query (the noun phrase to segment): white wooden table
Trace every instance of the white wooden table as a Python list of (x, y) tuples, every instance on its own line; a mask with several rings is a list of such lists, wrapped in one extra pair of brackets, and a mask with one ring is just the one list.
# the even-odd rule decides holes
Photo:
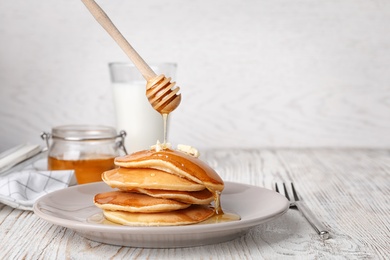
[(311, 259), (386, 259), (390, 251), (390, 150), (348, 149), (256, 149), (246, 150), (233, 149), (203, 151), (202, 158), (210, 163), (220, 174), (224, 180), (252, 184), (271, 189), (274, 182), (284, 180), (288, 181), (293, 180), (299, 192), (313, 212), (319, 217), (330, 230), (332, 238), (323, 242), (301, 215), (296, 210), (289, 210), (286, 214), (275, 220), (258, 226), (245, 235), (230, 242), (199, 247), (170, 249), (149, 249), (113, 246), (90, 241), (68, 229), (50, 224), (40, 219), (31, 212), (18, 210), (0, 204), (0, 259), (161, 259), (294, 259), (298, 258)]

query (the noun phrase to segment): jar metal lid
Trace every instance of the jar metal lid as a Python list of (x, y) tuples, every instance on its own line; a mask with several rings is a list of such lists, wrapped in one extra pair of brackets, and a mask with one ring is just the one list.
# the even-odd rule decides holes
[(95, 125), (62, 125), (64, 126), (59, 126), (52, 128), (51, 138), (53, 138), (66, 140), (71, 141), (85, 141), (116, 139), (118, 136), (115, 128), (107, 126)]

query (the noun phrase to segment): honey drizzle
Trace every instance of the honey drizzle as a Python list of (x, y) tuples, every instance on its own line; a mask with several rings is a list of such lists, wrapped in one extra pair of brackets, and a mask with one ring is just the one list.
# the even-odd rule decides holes
[[(214, 208), (215, 214), (216, 215), (224, 215), (224, 213), (222, 209), (220, 199), (221, 191), (210, 189), (210, 188), (206, 186), (207, 189), (213, 194), (214, 198), (215, 210)], [(167, 142), (167, 132), (168, 118), (169, 114), (168, 113), (164, 113), (162, 114), (161, 114), (163, 119), (164, 135), (164, 143), (163, 147), (165, 147), (165, 145)]]
[(168, 119), (168, 115), (169, 114), (166, 113), (162, 114), (163, 119), (164, 135), (164, 140), (163, 144), (165, 145), (167, 142), (167, 134), (168, 136), (167, 131)]
[[(216, 223), (233, 221), (241, 219), (240, 218), (240, 216), (236, 214), (230, 213), (224, 213), (223, 209), (222, 209), (220, 197), (221, 197), (221, 191), (212, 189), (206, 186), (206, 188), (213, 194), (214, 198), (214, 213), (213, 217), (210, 218), (207, 223)], [(167, 113), (162, 113), (163, 123), (164, 139), (163, 146), (164, 148), (167, 143), (168, 130), (167, 128), (168, 122), (168, 118), (169, 114)]]
[(223, 210), (222, 210), (220, 198), (221, 192), (219, 191), (210, 191), (212, 192), (214, 196), (215, 212), (216, 215), (220, 215), (224, 214)]

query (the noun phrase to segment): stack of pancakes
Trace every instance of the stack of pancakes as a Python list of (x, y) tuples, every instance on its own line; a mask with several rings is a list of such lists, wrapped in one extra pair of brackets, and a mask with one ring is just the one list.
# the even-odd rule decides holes
[[(156, 150), (151, 149), (116, 158), (115, 163), (118, 168), (102, 173), (102, 180), (112, 188), (118, 188), (115, 191), (97, 194), (94, 198), (94, 203), (102, 209), (106, 219), (119, 224), (137, 226), (159, 226), (182, 225), (198, 223), (211, 217), (220, 210), (219, 195), (224, 187), (223, 181), (213, 169), (196, 157), (180, 151), (169, 149)], [(210, 204), (215, 201), (213, 208)]]

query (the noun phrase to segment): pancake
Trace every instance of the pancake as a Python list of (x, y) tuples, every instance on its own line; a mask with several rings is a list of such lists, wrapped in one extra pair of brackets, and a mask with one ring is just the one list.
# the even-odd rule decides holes
[(115, 164), (118, 166), (128, 168), (150, 168), (159, 170), (188, 179), (199, 184), (203, 184), (206, 188), (212, 191), (222, 191), (224, 187), (223, 181), (217, 173), (209, 166), (198, 158), (182, 152), (169, 149), (164, 149), (159, 151), (151, 149), (152, 150), (147, 150), (136, 152), (132, 154), (115, 158)]
[(118, 188), (122, 190), (131, 190), (135, 188), (157, 189), (164, 190), (189, 191), (197, 191), (205, 189), (205, 186), (203, 185), (175, 175), (158, 170), (154, 169), (150, 169), (144, 168), (140, 169), (130, 168), (132, 169), (120, 167), (109, 171), (104, 172), (102, 175), (102, 180), (110, 186), (114, 188)]
[(206, 220), (214, 215), (214, 209), (207, 206), (201, 205), (193, 205), (187, 208), (179, 210), (159, 213), (132, 213), (120, 211), (116, 211), (104, 210), (103, 213), (106, 219), (110, 221), (118, 224), (134, 226), (171, 226), (184, 225), (195, 224)]
[[(173, 150), (165, 144), (158, 144), (153, 149), (136, 152), (132, 154), (115, 158), (115, 163), (118, 168), (103, 173), (102, 178), (105, 183), (120, 190), (97, 194), (94, 201), (97, 206), (102, 209), (106, 219), (118, 224), (134, 226), (171, 226), (195, 224), (208, 219), (216, 214), (223, 214), (220, 202), (220, 195), (224, 187), (224, 183), (218, 174), (204, 162), (197, 158), (199, 154), (195, 148), (187, 146), (179, 150)], [(214, 200), (214, 207), (210, 206)]]
[(117, 191), (113, 191), (109, 192), (102, 193), (95, 195), (94, 200), (95, 205), (104, 210), (133, 212), (137, 212), (150, 213), (170, 211), (182, 209), (189, 207), (191, 205), (173, 200), (152, 197), (144, 194), (129, 192)]
[(199, 191), (175, 191), (157, 190), (137, 188), (133, 190), (156, 198), (160, 198), (171, 199), (185, 203), (196, 204), (208, 204), (213, 201), (214, 197), (212, 193), (208, 190), (206, 189)]

